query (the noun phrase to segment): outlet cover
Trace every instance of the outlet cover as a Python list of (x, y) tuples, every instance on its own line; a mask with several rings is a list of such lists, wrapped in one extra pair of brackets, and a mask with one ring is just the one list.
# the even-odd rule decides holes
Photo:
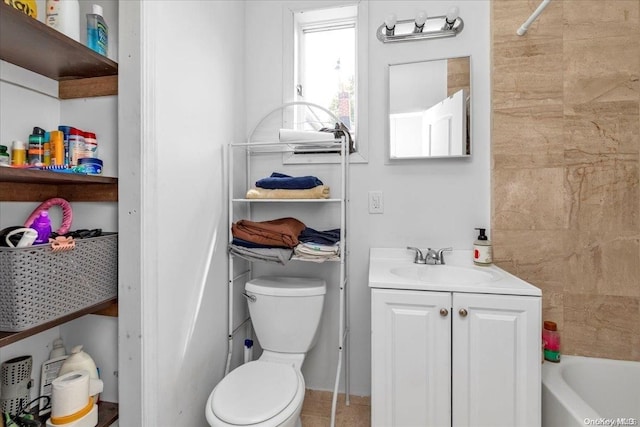
[(369, 214), (381, 214), (384, 212), (383, 193), (382, 191), (369, 191), (369, 196), (368, 200), (369, 208)]

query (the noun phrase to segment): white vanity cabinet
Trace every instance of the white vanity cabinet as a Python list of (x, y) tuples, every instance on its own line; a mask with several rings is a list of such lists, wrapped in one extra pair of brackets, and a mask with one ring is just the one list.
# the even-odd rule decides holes
[[(470, 285), (442, 285), (434, 283), (415, 283), (404, 278), (387, 280), (376, 275), (374, 269), (384, 270), (385, 261), (373, 260), (370, 268), (372, 345), (372, 426), (396, 427), (407, 426), (492, 426), (541, 426), (541, 297), (538, 289), (495, 267), (491, 267), (495, 282), (490, 286)], [(388, 271), (397, 271), (398, 262), (388, 263)], [(473, 288), (476, 292), (468, 292), (466, 287)], [(504, 293), (497, 293), (502, 285)], [(440, 266), (422, 266), (435, 269)]]

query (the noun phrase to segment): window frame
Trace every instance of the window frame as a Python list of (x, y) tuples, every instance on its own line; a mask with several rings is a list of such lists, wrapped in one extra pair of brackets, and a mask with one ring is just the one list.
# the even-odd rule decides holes
[[(347, 21), (355, 21), (356, 39), (355, 51), (356, 55), (355, 62), (355, 112), (357, 131), (356, 152), (350, 154), (349, 163), (366, 163), (368, 152), (367, 140), (368, 116), (367, 106), (368, 102), (366, 89), (368, 85), (366, 69), (367, 65), (367, 36), (366, 31), (368, 19), (368, 7), (367, 2), (325, 2), (299, 1), (283, 6), (283, 104), (300, 101), (296, 94), (296, 86), (299, 82), (296, 59), (302, 32), (304, 28), (320, 27), (330, 24), (338, 25)], [(324, 154), (286, 153), (283, 157), (283, 164), (334, 163), (340, 163), (334, 154)], [(296, 16), (297, 12), (313, 12), (317, 16), (323, 16), (323, 11), (327, 11), (327, 18), (322, 17), (309, 21), (301, 20), (297, 23)], [(350, 12), (348, 8), (355, 9), (355, 18), (354, 12)]]

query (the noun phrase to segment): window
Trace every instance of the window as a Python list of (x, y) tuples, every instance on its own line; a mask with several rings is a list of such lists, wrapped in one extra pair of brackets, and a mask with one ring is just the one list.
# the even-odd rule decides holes
[[(359, 40), (364, 36), (357, 22), (364, 22), (358, 15), (361, 5), (350, 4), (342, 6), (323, 9), (289, 11), (290, 15), (289, 37), (285, 37), (285, 51), (290, 48), (288, 56), (285, 52), (285, 85), (284, 102), (303, 101), (319, 105), (334, 114), (349, 130), (354, 142), (353, 147), (357, 152), (363, 151), (358, 142), (362, 125), (362, 115), (358, 105), (361, 101), (358, 91), (358, 62), (362, 60), (362, 55), (358, 53)], [(288, 117), (295, 123), (301, 123), (306, 120), (298, 120), (298, 111), (294, 111), (295, 117)], [(351, 161), (362, 161), (362, 155), (351, 155)], [(313, 125), (307, 123), (306, 127), (293, 126), (305, 130), (314, 130)], [(286, 47), (288, 39), (293, 41)], [(316, 155), (317, 160), (322, 156)]]
[(325, 20), (323, 16), (333, 9), (316, 12), (297, 12), (295, 18), (297, 25), (297, 44), (295, 65), (298, 69), (295, 73), (297, 80), (295, 97), (296, 101), (305, 101), (320, 105), (330, 111), (344, 123), (353, 135), (357, 127), (355, 114), (356, 36), (355, 7), (337, 9), (343, 14), (347, 8), (351, 16), (340, 19)]

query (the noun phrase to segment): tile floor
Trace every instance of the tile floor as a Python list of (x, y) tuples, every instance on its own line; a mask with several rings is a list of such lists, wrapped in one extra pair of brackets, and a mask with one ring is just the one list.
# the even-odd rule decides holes
[[(307, 389), (301, 415), (302, 427), (326, 427), (330, 426), (332, 398), (332, 393), (327, 391), (319, 391)], [(370, 397), (350, 396), (350, 405), (346, 407), (345, 402), (344, 394), (339, 394), (337, 401), (338, 405), (336, 413), (336, 427), (370, 427)]]

